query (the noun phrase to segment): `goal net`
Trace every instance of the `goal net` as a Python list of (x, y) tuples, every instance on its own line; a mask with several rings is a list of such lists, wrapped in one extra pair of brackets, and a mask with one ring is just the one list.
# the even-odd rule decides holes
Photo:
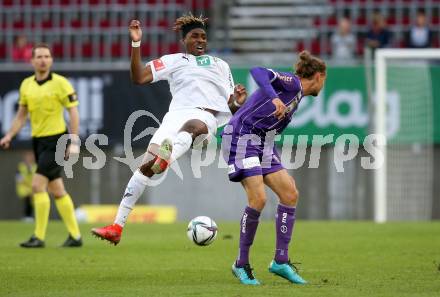
[(374, 210), (374, 217), (376, 222), (383, 222), (393, 220), (431, 220), (434, 193), (433, 188), (434, 121), (433, 116), (433, 83), (431, 75), (431, 68), (433, 61), (438, 63), (440, 59), (440, 50), (430, 49), (381, 49), (376, 51), (375, 68), (376, 92), (376, 102), (374, 110), (374, 123), (372, 127), (373, 133), (385, 135), (386, 144), (379, 146), (384, 156), (384, 165), (375, 171), (374, 184), (375, 205)]

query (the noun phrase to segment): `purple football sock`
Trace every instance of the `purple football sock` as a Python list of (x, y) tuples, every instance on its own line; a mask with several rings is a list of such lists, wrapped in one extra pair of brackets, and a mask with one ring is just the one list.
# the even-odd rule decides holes
[(289, 243), (290, 243), (293, 231), (295, 219), (295, 207), (290, 207), (279, 204), (277, 209), (276, 222), (276, 242), (275, 261), (278, 263), (287, 263), (289, 259), (288, 252)]
[(236, 261), (236, 267), (243, 267), (244, 265), (249, 263), (249, 250), (253, 242), (255, 236), (259, 221), (260, 212), (248, 206), (245, 209), (241, 220), (240, 229), (240, 240), (239, 253), (238, 257)]

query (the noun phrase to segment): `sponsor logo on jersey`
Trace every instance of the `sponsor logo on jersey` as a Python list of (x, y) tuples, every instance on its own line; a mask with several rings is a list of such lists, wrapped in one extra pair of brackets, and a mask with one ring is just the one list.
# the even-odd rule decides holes
[(288, 213), (284, 212), (282, 214), (282, 218), (281, 222), (282, 220), (283, 225), (281, 225), (280, 230), (282, 233), (286, 233), (288, 228), (287, 227), (287, 226), (283, 224), (285, 224), (287, 224), (287, 214)]
[(196, 56), (196, 61), (198, 66), (209, 66), (211, 64), (210, 57), (208, 56), (198, 56), (197, 58)]
[(248, 214), (246, 213), (244, 213), (242, 220), (242, 230), (241, 228), (242, 233), (246, 233), (246, 223)]
[(160, 59), (156, 59), (154, 60), (153, 61), (153, 65), (156, 71), (159, 71), (165, 68), (165, 66), (162, 60)]
[(292, 76), (282, 75), (278, 73), (277, 74), (278, 78), (286, 82), (291, 82), (293, 78)]

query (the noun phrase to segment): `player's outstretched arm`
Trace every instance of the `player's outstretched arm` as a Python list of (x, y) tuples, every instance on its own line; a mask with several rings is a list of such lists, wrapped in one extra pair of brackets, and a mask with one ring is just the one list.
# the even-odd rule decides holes
[(150, 65), (146, 66), (142, 63), (141, 59), (140, 44), (142, 36), (141, 23), (137, 20), (131, 20), (129, 28), (130, 36), (132, 40), (131, 60), (131, 64), (130, 73), (132, 82), (136, 84), (144, 84), (149, 83), (153, 81), (153, 77)]
[(253, 78), (262, 91), (271, 99), (277, 98), (278, 96), (275, 91), (271, 84), (275, 77), (275, 73), (270, 70), (262, 67), (255, 67), (250, 70), (250, 72)]
[(19, 132), (24, 125), (26, 121), (28, 112), (27, 107), (24, 105), (19, 105), (19, 107), (16, 115), (13, 121), (10, 129), (6, 134), (0, 141), (0, 146), (5, 149), (9, 148), (11, 142), (13, 137)]
[(275, 108), (274, 115), (277, 119), (281, 120), (285, 115), (286, 107), (283, 102), (279, 99), (277, 94), (272, 85), (272, 83), (276, 77), (273, 71), (267, 69), (262, 67), (255, 67), (250, 70), (251, 74), (257, 84), (264, 93), (271, 99), (273, 104)]

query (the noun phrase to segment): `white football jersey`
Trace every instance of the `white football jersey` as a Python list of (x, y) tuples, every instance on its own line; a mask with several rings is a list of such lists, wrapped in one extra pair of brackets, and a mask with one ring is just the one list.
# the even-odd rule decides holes
[(220, 112), (221, 116), (217, 116), (222, 125), (226, 119), (225, 116), (229, 118), (231, 114), (227, 103), (234, 90), (234, 84), (232, 75), (228, 64), (219, 58), (208, 55), (196, 56), (190, 54), (179, 53), (175, 54), (165, 55), (158, 59), (149, 62), (153, 76), (153, 82), (164, 80), (169, 82), (172, 99), (169, 109), (169, 111), (187, 108), (194, 108), (198, 107), (212, 109)]

